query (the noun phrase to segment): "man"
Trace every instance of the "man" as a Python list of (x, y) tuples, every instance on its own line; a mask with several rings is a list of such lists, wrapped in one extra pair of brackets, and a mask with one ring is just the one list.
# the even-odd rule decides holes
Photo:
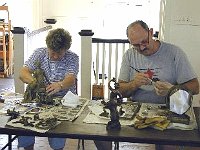
[(192, 94), (199, 94), (199, 85), (196, 74), (194, 72), (184, 52), (178, 47), (174, 45), (157, 40), (153, 39), (153, 29), (149, 29), (146, 23), (140, 20), (138, 20), (130, 24), (127, 28), (127, 36), (130, 43), (133, 47), (126, 51), (123, 57), (118, 81), (120, 84), (120, 91), (124, 97), (130, 97), (133, 101), (152, 103), (165, 103), (165, 99), (168, 92), (171, 87), (175, 85), (181, 85), (183, 89), (188, 90), (192, 92)]
[[(131, 97), (135, 101), (155, 103), (165, 103), (165, 97), (169, 89), (174, 85), (180, 84), (184, 89), (189, 90), (194, 94), (199, 94), (199, 85), (196, 74), (194, 72), (184, 52), (178, 47), (174, 45), (157, 40), (153, 40), (153, 29), (149, 29), (146, 23), (140, 20), (134, 22), (129, 25), (127, 29), (127, 33), (128, 39), (133, 48), (127, 50), (123, 57), (119, 76), (120, 90), (124, 97)], [(152, 84), (152, 80), (157, 81)]]

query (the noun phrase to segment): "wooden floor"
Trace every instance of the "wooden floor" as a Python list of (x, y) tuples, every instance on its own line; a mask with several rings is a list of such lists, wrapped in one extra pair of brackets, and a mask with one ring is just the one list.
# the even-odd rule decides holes
[[(122, 150), (155, 150), (155, 146), (153, 145), (147, 144), (129, 143), (121, 142), (119, 145), (119, 149)], [(11, 77), (10, 79), (6, 78), (0, 78), (0, 92), (9, 91), (14, 91), (14, 81)], [(34, 148), (36, 150), (51, 150), (48, 143), (48, 139), (44, 137), (36, 137), (36, 142)], [(77, 150), (78, 146), (78, 140), (74, 139), (67, 139), (65, 146), (65, 150)], [(85, 140), (85, 150), (96, 150), (96, 148), (92, 140)], [(7, 143), (8, 137), (7, 135), (0, 134), (0, 149)], [(18, 150), (17, 145), (18, 145), (17, 138), (12, 144), (12, 149), (14, 150)], [(80, 147), (80, 150), (82, 150), (82, 147)]]

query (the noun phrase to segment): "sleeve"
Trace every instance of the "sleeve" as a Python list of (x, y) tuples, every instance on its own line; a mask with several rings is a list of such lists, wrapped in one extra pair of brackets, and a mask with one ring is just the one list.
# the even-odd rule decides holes
[(180, 84), (188, 81), (192, 79), (197, 78), (197, 76), (193, 69), (193, 68), (187, 57), (187, 55), (180, 49), (178, 49), (175, 60), (177, 61), (175, 61), (176, 65), (176, 72), (177, 82)]
[(68, 70), (66, 74), (64, 75), (70, 74), (74, 74), (77, 78), (77, 75), (79, 71), (79, 56), (75, 54), (73, 54), (70, 59), (69, 61)]
[(128, 82), (130, 81), (130, 63), (128, 55), (129, 57), (128, 52), (128, 50), (123, 56), (121, 66), (119, 75), (118, 79), (121, 80)]
[(40, 61), (42, 60), (40, 60), (43, 55), (44, 51), (42, 52), (43, 49), (39, 48), (41, 49), (36, 49), (28, 59), (29, 60), (25, 61), (24, 66), (30, 68), (28, 69), (35, 70), (36, 69), (35, 62), (39, 60)]

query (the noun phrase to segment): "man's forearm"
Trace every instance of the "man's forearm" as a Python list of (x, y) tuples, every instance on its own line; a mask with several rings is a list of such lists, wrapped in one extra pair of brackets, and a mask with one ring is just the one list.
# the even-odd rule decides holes
[(133, 81), (129, 82), (121, 82), (119, 83), (120, 87), (119, 90), (123, 97), (130, 97), (133, 93), (136, 89), (137, 91), (138, 86), (137, 88)]
[(193, 95), (199, 94), (199, 83), (197, 79), (195, 79), (197, 78), (193, 79), (185, 83), (184, 83), (180, 85), (184, 88), (182, 89), (189, 90), (191, 92), (192, 92)]

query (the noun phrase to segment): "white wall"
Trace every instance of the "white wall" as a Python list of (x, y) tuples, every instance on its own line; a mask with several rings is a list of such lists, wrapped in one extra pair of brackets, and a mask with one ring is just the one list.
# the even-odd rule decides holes
[[(162, 0), (162, 5), (163, 10), (165, 10), (161, 15), (161, 20), (160, 18), (161, 26), (160, 31), (161, 35), (161, 39), (168, 42), (173, 43), (177, 45), (183, 49), (187, 55), (194, 69), (198, 76), (199, 82), (200, 80), (200, 66), (199, 68), (200, 60), (199, 58), (200, 54), (200, 49), (199, 51), (200, 43), (199, 41), (200, 37), (200, 20), (199, 9), (200, 1), (196, 0), (190, 0), (188, 3), (188, 0), (176, 0), (170, 1), (166, 0)], [(196, 95), (198, 96), (195, 96), (194, 101), (195, 105), (199, 105), (200, 95)]]
[[(159, 6), (160, 0), (96, 0), (59, 0), (59, 2), (54, 0), (1, 0), (0, 5), (7, 3), (7, 7), (9, 5), (10, 17), (13, 26), (18, 27), (26, 27), (32, 31), (33, 30), (41, 28), (47, 25), (43, 22), (48, 18), (53, 18), (57, 20), (57, 23), (53, 26), (54, 28), (61, 27), (67, 29), (72, 35), (73, 41), (72, 46), (72, 50), (78, 51), (80, 54), (80, 37), (78, 34), (79, 31), (83, 29), (92, 29), (94, 33), (94, 37), (109, 38), (126, 38), (125, 30), (128, 24), (137, 19), (142, 19), (148, 23), (150, 27), (154, 27), (154, 30), (159, 30)], [(143, 5), (141, 6), (137, 6), (135, 5)]]
[[(16, 0), (18, 1), (10, 0), (1, 0), (0, 5), (7, 3), (6, 5), (9, 6), (10, 16), (14, 26), (18, 26), (27, 27), (32, 30), (40, 28), (46, 25), (43, 21), (47, 18), (54, 18), (58, 20), (55, 27), (64, 27), (69, 28), (73, 30), (77, 29), (92, 29), (96, 33), (100, 35), (104, 34), (106, 36), (123, 36), (125, 29), (129, 23), (137, 19), (141, 19), (145, 20), (148, 24), (156, 30), (158, 30), (159, 8), (159, 4), (160, 0), (108, 0), (59, 0), (59, 2), (54, 0)], [(142, 7), (136, 6), (134, 5), (142, 5)]]
[[(137, 19), (142, 19), (146, 21), (150, 26), (155, 28), (155, 30), (159, 30), (159, 4), (160, 0), (134, 0), (136, 1), (128, 0), (72, 0), (59, 0), (59, 3), (53, 0), (43, 0), (41, 6), (42, 4), (42, 18), (42, 22), (47, 18), (54, 18), (58, 20), (56, 26), (63, 26), (72, 30), (76, 29), (80, 31), (80, 29), (92, 29), (97, 37), (102, 37), (103, 34), (106, 37), (116, 37), (114, 38), (126, 37), (125, 32), (127, 25), (133, 21)], [(139, 4), (143, 6), (134, 6)]]
[[(12, 26), (19, 27), (29, 27), (27, 28), (32, 29), (33, 27), (33, 0), (1, 0), (0, 3), (0, 5), (3, 5), (5, 2), (7, 7), (8, 6), (9, 11), (10, 15), (10, 19), (12, 24)], [(2, 17), (4, 17), (1, 13), (0, 11), (1, 18)]]

